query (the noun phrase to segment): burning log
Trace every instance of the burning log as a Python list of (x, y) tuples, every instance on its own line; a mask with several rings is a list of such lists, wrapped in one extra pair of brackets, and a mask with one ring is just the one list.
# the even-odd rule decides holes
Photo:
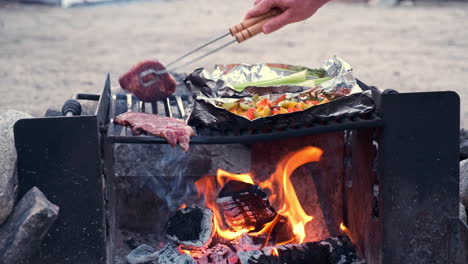
[(173, 216), (168, 220), (165, 231), (167, 237), (171, 240), (181, 245), (198, 248), (206, 246), (210, 243), (214, 233), (213, 226), (213, 213), (210, 209), (195, 207), (187, 207), (177, 211), (174, 216)]
[(260, 250), (242, 252), (238, 252), (239, 259), (241, 264), (280, 264), (285, 263), (306, 264), (310, 263), (319, 264), (364, 264), (365, 262), (358, 257), (354, 246), (347, 236), (339, 236), (316, 242), (310, 242), (299, 244), (290, 244), (279, 246), (266, 247)]
[(244, 229), (248, 229), (252, 231), (257, 231), (263, 228), (264, 225), (272, 221), (275, 217), (277, 215), (275, 209), (271, 206), (267, 195), (259, 186), (239, 181), (232, 180), (227, 182), (219, 194), (216, 202), (222, 207), (224, 216), (226, 221), (234, 231), (238, 231)]

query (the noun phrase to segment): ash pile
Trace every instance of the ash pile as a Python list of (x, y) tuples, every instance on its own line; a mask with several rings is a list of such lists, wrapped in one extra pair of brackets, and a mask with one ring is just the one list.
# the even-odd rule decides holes
[(357, 256), (356, 249), (349, 237), (343, 235), (328, 238), (322, 241), (298, 243), (292, 232), (292, 228), (286, 218), (277, 213), (268, 200), (268, 196), (258, 185), (232, 180), (222, 188), (217, 197), (216, 203), (221, 210), (224, 222), (229, 226), (231, 234), (240, 234), (230, 239), (219, 233), (223, 230), (217, 230), (215, 222), (219, 220), (211, 209), (197, 206), (191, 206), (179, 209), (168, 221), (164, 232), (168, 241), (161, 249), (157, 250), (146, 244), (141, 245), (132, 251), (126, 258), (127, 262), (131, 264), (270, 264), (294, 263), (298, 264), (307, 263), (330, 264), (362, 264), (366, 262)]

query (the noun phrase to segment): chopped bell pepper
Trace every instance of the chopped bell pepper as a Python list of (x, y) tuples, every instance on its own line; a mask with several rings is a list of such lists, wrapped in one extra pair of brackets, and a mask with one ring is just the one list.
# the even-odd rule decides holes
[(267, 106), (262, 106), (264, 107), (259, 107), (254, 111), (254, 115), (256, 118), (270, 116), (271, 114), (271, 109)]
[(309, 104), (317, 105), (319, 102), (316, 100), (307, 100), (306, 103)]
[(325, 98), (325, 99), (320, 102), (319, 104), (322, 104), (330, 102), (329, 100)]
[(227, 109), (225, 110), (229, 110), (237, 106), (239, 104), (236, 102), (229, 102), (227, 103), (223, 103), (222, 108)]
[(269, 100), (266, 98), (264, 99), (263, 99), (259, 101), (256, 103), (256, 107), (258, 107), (269, 106), (270, 104)]
[(299, 102), (296, 106), (297, 109), (298, 107), (301, 111), (304, 110), (305, 106), (305, 103), (303, 102)]
[(239, 103), (240, 108), (242, 108), (244, 110), (248, 110), (252, 107), (248, 104), (244, 103)]
[(284, 108), (288, 108), (289, 106), (290, 101), (288, 100), (284, 100), (280, 102), (279, 105), (280, 106)]
[(306, 110), (314, 106), (314, 104), (306, 104), (308, 103), (304, 104), (304, 110)]
[(282, 101), (286, 99), (286, 94), (283, 94), (282, 96), (276, 99), (273, 103), (275, 105), (277, 105)]
[(255, 118), (254, 114), (255, 110), (255, 108), (250, 108), (249, 110), (244, 113), (244, 114), (249, 120), (253, 120)]
[(295, 106), (299, 103), (295, 102), (291, 101), (290, 103), (289, 101), (288, 108), (292, 108), (297, 107)]

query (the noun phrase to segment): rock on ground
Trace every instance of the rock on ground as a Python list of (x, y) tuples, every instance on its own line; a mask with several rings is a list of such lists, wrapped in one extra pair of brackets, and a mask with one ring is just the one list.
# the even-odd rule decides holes
[(462, 221), (466, 224), (468, 225), (467, 214), (467, 212), (463, 204), (461, 202), (459, 205), (459, 216)]
[(17, 156), (14, 144), (14, 139), (13, 126), (19, 119), (30, 118), (32, 117), (25, 113), (12, 110), (7, 111), (7, 112), (0, 114), (0, 225), (5, 222), (5, 221), (13, 209), (17, 193), (17, 176), (15, 172)]
[(468, 130), (462, 129), (460, 131), (460, 158), (463, 159), (467, 159), (468, 157)]
[(56, 219), (59, 211), (59, 207), (51, 203), (38, 188), (34, 187), (26, 193), (18, 203), (10, 216), (3, 226), (0, 227), (0, 264), (25, 263), (32, 256), (39, 247), (41, 242)]
[(460, 162), (460, 202), (466, 207), (464, 208), (468, 208), (468, 160), (463, 160), (465, 161)]

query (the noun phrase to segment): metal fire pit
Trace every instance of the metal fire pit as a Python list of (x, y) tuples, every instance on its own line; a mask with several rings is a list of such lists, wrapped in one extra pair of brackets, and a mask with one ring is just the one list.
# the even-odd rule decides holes
[[(343, 181), (343, 218), (361, 254), (370, 264), (416, 263), (444, 263), (464, 264), (468, 258), (468, 227), (458, 218), (459, 168), (459, 124), (460, 104), (458, 95), (452, 92), (437, 92), (401, 94), (392, 91), (381, 93), (376, 89), (359, 82), (360, 87), (372, 90), (377, 108), (374, 113), (364, 116), (349, 117), (341, 120), (324, 120), (307, 126), (265, 131), (243, 131), (221, 134), (216, 131), (199, 129), (191, 141), (192, 145), (217, 144), (240, 144), (276, 140), (341, 131), (345, 134)], [(110, 122), (115, 115), (129, 110), (151, 112), (176, 117), (184, 116), (191, 98), (186, 95), (173, 96), (167, 100), (149, 104), (141, 103), (129, 94), (111, 94), (110, 80), (108, 75), (102, 95), (78, 95), (77, 99), (90, 99), (99, 100), (96, 112), (89, 116), (42, 118), (20, 120), (15, 126), (15, 139), (18, 155), (18, 172), (20, 196), (33, 186), (38, 186), (51, 201), (60, 206), (59, 218), (44, 241), (41, 250), (34, 259), (34, 263), (114, 263), (112, 246), (115, 223), (112, 215), (115, 187), (112, 183), (114, 170), (113, 145), (117, 143), (132, 144), (166, 144), (164, 139), (147, 135), (132, 136), (130, 130)]]

